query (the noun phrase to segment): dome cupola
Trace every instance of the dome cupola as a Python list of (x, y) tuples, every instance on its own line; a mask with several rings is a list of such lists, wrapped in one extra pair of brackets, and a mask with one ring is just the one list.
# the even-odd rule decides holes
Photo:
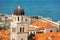
[(14, 15), (24, 15), (24, 11), (20, 6), (19, 4), (18, 7), (18, 8), (14, 10)]

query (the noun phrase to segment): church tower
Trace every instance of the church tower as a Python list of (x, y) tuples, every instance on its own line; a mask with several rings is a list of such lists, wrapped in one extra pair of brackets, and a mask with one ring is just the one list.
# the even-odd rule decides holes
[(19, 4), (18, 7), (18, 8), (14, 10), (13, 18), (13, 22), (11, 22), (11, 29), (10, 27), (11, 31), (11, 40), (27, 40), (27, 26), (28, 26), (24, 21), (24, 11), (20, 6)]
[(18, 8), (14, 10), (14, 15), (13, 13), (14, 19), (13, 21), (19, 22), (23, 21), (24, 11), (20, 6), (19, 4), (18, 7)]

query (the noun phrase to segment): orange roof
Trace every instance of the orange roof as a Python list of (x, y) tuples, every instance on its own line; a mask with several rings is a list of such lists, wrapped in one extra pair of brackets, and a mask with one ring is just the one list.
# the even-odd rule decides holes
[(39, 21), (37, 21), (31, 24), (34, 25), (32, 26), (31, 27), (35, 28), (33, 26), (38, 26), (39, 27), (35, 29), (42, 30), (45, 28), (57, 28), (55, 26), (47, 22)]
[(54, 32), (52, 33), (48, 33), (36, 34), (35, 36), (36, 40), (45, 40), (49, 38), (49, 37), (53, 40), (60, 40), (60, 32)]
[(4, 40), (10, 40), (10, 31), (8, 30), (1, 30), (0, 33), (0, 38), (2, 38)]

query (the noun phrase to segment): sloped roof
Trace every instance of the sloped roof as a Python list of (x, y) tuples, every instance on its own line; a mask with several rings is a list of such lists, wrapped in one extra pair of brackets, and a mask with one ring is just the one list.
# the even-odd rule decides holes
[(47, 33), (37, 34), (35, 36), (36, 40), (47, 40), (49, 37), (53, 40), (60, 40), (60, 32), (55, 32), (51, 33)]
[(10, 40), (10, 31), (8, 30), (1, 30), (0, 33), (0, 38), (4, 39), (5, 40)]
[[(43, 30), (45, 28), (57, 28), (55, 26), (50, 23), (41, 21), (37, 21), (31, 24), (33, 26), (29, 26), (28, 30), (29, 29), (32, 28), (32, 30), (36, 30), (36, 29), (40, 30)], [(33, 27), (36, 26), (37, 26), (37, 28)], [(34, 28), (35, 28), (35, 29), (34, 29)]]

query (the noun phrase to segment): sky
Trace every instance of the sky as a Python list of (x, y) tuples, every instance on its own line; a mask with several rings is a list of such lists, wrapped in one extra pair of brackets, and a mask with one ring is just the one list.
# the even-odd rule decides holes
[(60, 19), (60, 0), (0, 0), (0, 13), (4, 14), (2, 13), (6, 14), (10, 14), (10, 15), (14, 13), (14, 11), (18, 6), (19, 3), (21, 7), (22, 8), (23, 8), (25, 12), (25, 15), (28, 16), (41, 16), (47, 18), (45, 17), (49, 17), (53, 19), (53, 21), (59, 21)]

